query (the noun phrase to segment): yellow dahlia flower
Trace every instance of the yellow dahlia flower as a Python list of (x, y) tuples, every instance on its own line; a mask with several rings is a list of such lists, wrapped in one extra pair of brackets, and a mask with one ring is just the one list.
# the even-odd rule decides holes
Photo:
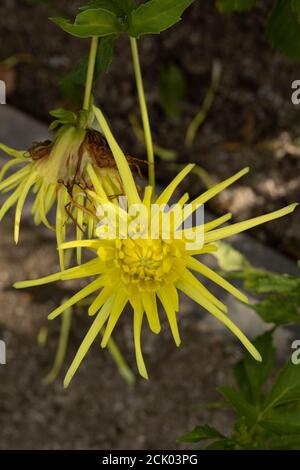
[[(136, 357), (139, 372), (144, 378), (148, 378), (141, 348), (141, 336), (142, 324), (145, 316), (152, 332), (160, 333), (160, 322), (157, 301), (161, 303), (167, 317), (176, 345), (180, 346), (180, 336), (178, 328), (179, 292), (182, 292), (210, 313), (234, 333), (256, 360), (262, 361), (260, 354), (243, 333), (229, 318), (226, 306), (212, 294), (193, 273), (198, 273), (202, 276), (216, 283), (241, 301), (247, 302), (247, 298), (227, 281), (200, 261), (201, 255), (219, 249), (215, 242), (290, 213), (295, 209), (296, 203), (277, 211), (242, 222), (220, 228), (221, 225), (230, 219), (230, 214), (193, 228), (183, 228), (179, 223), (178, 213), (172, 219), (169, 237), (163, 232), (164, 220), (170, 213), (162, 211), (155, 226), (150, 229), (146, 222), (152, 211), (153, 202), (160, 206), (168, 204), (177, 187), (194, 165), (189, 165), (181, 171), (163, 192), (157, 198), (151, 186), (146, 187), (143, 198), (139, 194), (125, 156), (113, 136), (101, 111), (95, 108), (94, 111), (112, 151), (124, 186), (128, 202), (128, 208), (118, 206), (109, 201), (99, 182), (97, 192), (89, 191), (90, 197), (97, 201), (100, 217), (100, 223), (97, 231), (99, 239), (69, 242), (62, 245), (62, 249), (85, 247), (93, 251), (95, 255), (93, 259), (84, 264), (38, 280), (15, 283), (15, 287), (20, 288), (40, 285), (54, 281), (95, 277), (87, 285), (49, 315), (49, 319), (54, 319), (68, 308), (92, 294), (96, 294), (89, 307), (89, 315), (97, 315), (85, 337), (69, 369), (64, 382), (67, 386), (91, 345), (104, 327), (101, 346), (105, 348), (126, 305), (130, 305), (133, 310), (133, 326)], [(186, 219), (196, 209), (247, 173), (248, 169), (244, 169), (235, 175), (210, 189), (191, 202), (186, 212), (187, 195), (183, 196), (177, 204), (181, 211), (181, 221)], [(117, 232), (117, 236), (104, 237), (111, 227), (105, 224), (116, 215), (115, 222), (111, 225)], [(140, 207), (141, 216), (134, 226), (131, 208)], [(101, 210), (103, 205), (111, 211), (111, 215), (104, 220)], [(193, 232), (195, 243), (189, 243)]]
[[(54, 140), (38, 144), (26, 151), (17, 151), (0, 143), (0, 149), (14, 158), (5, 163), (0, 173), (0, 191), (4, 193), (9, 192), (11, 193), (0, 209), (0, 222), (11, 207), (16, 206), (14, 232), (14, 237), (16, 244), (19, 239), (20, 224), (23, 207), (27, 196), (31, 190), (36, 196), (32, 208), (35, 225), (42, 223), (51, 230), (56, 230), (57, 241), (59, 245), (66, 239), (66, 224), (73, 221), (76, 226), (76, 238), (80, 240), (87, 229), (89, 239), (93, 236), (96, 221), (95, 214), (95, 208), (91, 199), (87, 195), (87, 189), (95, 189), (92, 181), (95, 179), (100, 181), (103, 189), (109, 197), (113, 198), (123, 193), (122, 184), (112, 155), (101, 133), (91, 129), (82, 129), (72, 125), (65, 125), (60, 128)], [(56, 204), (56, 216), (55, 227), (48, 221), (48, 213)], [(59, 250), (61, 268), (65, 267), (63, 251)], [(20, 169), (7, 176), (7, 172), (19, 165)], [(80, 263), (81, 250), (77, 249), (78, 262)]]

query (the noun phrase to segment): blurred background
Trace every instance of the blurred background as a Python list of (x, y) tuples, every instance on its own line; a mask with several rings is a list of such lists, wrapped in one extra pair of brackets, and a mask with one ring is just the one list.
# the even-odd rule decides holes
[[(135, 386), (128, 386), (120, 376), (110, 356), (95, 344), (67, 392), (62, 389), (63, 372), (53, 384), (46, 386), (40, 382), (51, 368), (57, 345), (60, 322), (49, 326), (47, 345), (38, 345), (37, 337), (49, 311), (72, 290), (72, 285), (43, 287), (37, 291), (16, 293), (10, 287), (15, 280), (44, 275), (57, 269), (57, 258), (53, 240), (47, 233), (36, 230), (26, 220), (22, 235), (22, 244), (16, 248), (12, 243), (12, 222), (9, 216), (1, 226), (0, 275), (0, 338), (7, 342), (7, 366), (0, 366), (0, 448), (107, 449), (149, 449), (188, 448), (176, 443), (176, 438), (199, 421), (217, 422), (219, 428), (226, 430), (231, 421), (231, 415), (216, 416), (213, 410), (195, 409), (196, 404), (214, 400), (217, 386), (232, 381), (229, 372), (239, 353), (236, 345), (210, 324), (202, 322), (196, 309), (188, 304), (182, 307), (181, 329), (183, 346), (177, 351), (167, 329), (158, 337), (145, 334), (145, 357), (149, 368), (150, 382), (138, 378)], [(272, 1), (261, 2), (258, 8), (243, 14), (221, 15), (211, 0), (200, 0), (191, 6), (177, 26), (159, 36), (145, 37), (140, 42), (141, 59), (154, 139), (157, 149), (157, 174), (160, 185), (165, 185), (185, 162), (197, 162), (199, 169), (185, 185), (193, 196), (212, 183), (226, 178), (246, 166), (250, 166), (251, 173), (211, 202), (210, 210), (217, 214), (232, 211), (236, 221), (274, 210), (300, 198), (300, 111), (291, 101), (291, 83), (300, 77), (300, 65), (274, 51), (265, 38), (265, 26)], [(48, 20), (49, 16), (74, 15), (81, 1), (56, 1), (2, 0), (0, 8), (0, 79), (7, 83), (7, 103), (35, 119), (27, 130), (21, 121), (17, 126), (12, 114), (11, 121), (0, 122), (1, 141), (10, 131), (11, 145), (21, 147), (40, 137), (50, 122), (49, 110), (60, 107), (76, 109), (80, 106), (80, 89), (68, 75), (88, 51), (90, 42), (69, 36)], [(115, 44), (115, 58), (108, 71), (96, 83), (94, 94), (96, 102), (107, 114), (123, 149), (131, 156), (145, 159), (145, 148), (140, 138), (139, 115), (128, 40), (124, 37)], [(297, 213), (286, 221), (276, 221), (254, 231), (252, 236), (294, 260), (300, 258), (300, 221)], [(74, 316), (66, 362), (68, 366), (89, 323), (83, 310)], [(131, 334), (131, 322), (124, 318), (115, 336), (129, 363), (135, 364)], [(186, 146), (186, 134), (191, 122), (200, 113), (203, 118), (192, 145)]]

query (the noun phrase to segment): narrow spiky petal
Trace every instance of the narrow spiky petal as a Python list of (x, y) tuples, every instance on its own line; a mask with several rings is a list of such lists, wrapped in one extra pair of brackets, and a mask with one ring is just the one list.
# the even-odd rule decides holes
[(173, 180), (156, 200), (156, 204), (167, 204), (178, 186), (192, 169), (193, 169), (195, 165), (193, 164), (188, 164)]
[(161, 290), (157, 291), (157, 295), (159, 298), (162, 304), (167, 316), (173, 336), (176, 346), (180, 346), (181, 342), (178, 327), (175, 309), (173, 307), (172, 303), (169, 298), (166, 291), (163, 289), (159, 289)]
[[(81, 240), (83, 237), (84, 230), (83, 229), (83, 212), (82, 208), (84, 204), (84, 195), (82, 194), (78, 194), (77, 197), (77, 202), (79, 206), (79, 208), (77, 208), (77, 215), (76, 236), (77, 240)], [(76, 252), (77, 262), (80, 266), (82, 257), (82, 252), (81, 247), (77, 247)]]
[(226, 315), (220, 310), (205, 298), (195, 289), (185, 282), (180, 280), (177, 285), (178, 289), (179, 289), (189, 297), (208, 311), (234, 333), (249, 352), (256, 360), (261, 362), (262, 360), (261, 356), (257, 350), (248, 339), (236, 325), (231, 321), (227, 315)]
[(152, 331), (157, 334), (160, 332), (161, 328), (160, 322), (158, 314), (156, 299), (155, 293), (151, 292), (145, 292), (142, 297), (142, 301), (145, 312), (148, 320), (149, 326)]
[(143, 356), (141, 346), (141, 334), (143, 318), (143, 311), (141, 310), (134, 310), (134, 339), (135, 347), (136, 359), (140, 375), (147, 380), (148, 380), (148, 375)]
[(128, 301), (128, 297), (122, 289), (116, 289), (116, 293), (114, 299), (110, 315), (101, 344), (101, 347), (104, 348), (106, 347), (109, 340), (116, 324)]
[(62, 185), (58, 190), (57, 197), (56, 223), (56, 235), (58, 246), (59, 259), (60, 265), (60, 269), (64, 271), (65, 265), (65, 256), (64, 252), (60, 247), (63, 243), (65, 241), (66, 231), (65, 225), (66, 221), (65, 209), (67, 202), (67, 194), (65, 189)]
[(14, 166), (24, 163), (23, 160), (16, 159), (14, 160), (10, 160), (5, 163), (2, 168), (0, 172), (0, 182), (1, 182), (8, 171)]
[(203, 275), (221, 287), (242, 302), (249, 303), (248, 297), (241, 292), (234, 286), (224, 279), (218, 274), (216, 272), (209, 268), (198, 260), (192, 257), (188, 259), (187, 267), (192, 270), (197, 272)]
[(127, 195), (129, 204), (139, 204), (141, 201), (135, 184), (134, 179), (127, 161), (125, 156), (114, 137), (104, 116), (102, 112), (97, 108), (93, 107), (94, 112), (108, 143), (113, 154)]
[(2, 150), (7, 154), (15, 158), (20, 159), (25, 159), (25, 155), (27, 154), (27, 151), (23, 150), (16, 150), (4, 144), (0, 143), (0, 150)]
[(35, 182), (37, 177), (36, 173), (32, 173), (28, 179), (23, 181), (22, 187), (16, 208), (15, 218), (14, 231), (14, 239), (16, 244), (18, 243), (19, 239), (20, 224), (23, 207), (27, 196), (29, 192), (31, 187), (34, 183)]
[(52, 320), (58, 316), (64, 311), (68, 308), (79, 302), (93, 293), (103, 286), (103, 282), (101, 277), (95, 280), (82, 289), (74, 295), (67, 301), (65, 302), (56, 309), (49, 314), (48, 317), (49, 320)]
[(64, 387), (67, 388), (85, 356), (104, 325), (110, 313), (111, 306), (111, 302), (108, 301), (102, 308), (95, 319), (92, 325), (88, 331), (79, 348), (68, 370), (64, 380)]
[(298, 205), (297, 203), (288, 206), (279, 210), (272, 212), (268, 214), (257, 217), (222, 228), (210, 232), (205, 235), (205, 243), (209, 243), (229, 237), (237, 234), (254, 227), (273, 220), (280, 218), (293, 212)]
[(225, 313), (227, 313), (228, 309), (226, 305), (225, 305), (218, 299), (195, 277), (190, 271), (186, 269), (183, 273), (181, 277), (182, 281), (183, 280), (194, 288), (205, 298), (219, 309)]

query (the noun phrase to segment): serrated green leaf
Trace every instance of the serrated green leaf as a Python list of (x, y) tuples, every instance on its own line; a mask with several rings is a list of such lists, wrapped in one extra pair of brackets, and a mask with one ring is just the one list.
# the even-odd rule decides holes
[(49, 18), (51, 20), (65, 31), (74, 36), (84, 38), (95, 36), (103, 37), (108, 36), (113, 34), (117, 34), (121, 31), (121, 27), (116, 15), (111, 11), (99, 8), (100, 9), (89, 9), (83, 11), (77, 15), (74, 23), (67, 19), (63, 18)]
[(181, 102), (186, 96), (186, 89), (187, 89), (185, 77), (179, 67), (174, 64), (170, 65), (162, 68), (160, 75), (160, 102), (163, 109), (168, 117), (172, 119), (176, 119), (180, 116), (181, 110), (180, 106)]
[(243, 395), (234, 389), (229, 387), (219, 387), (218, 390), (235, 410), (240, 416), (244, 416), (251, 422), (255, 422), (257, 418), (258, 413), (256, 408), (243, 397)]
[(216, 3), (217, 8), (218, 8), (221, 13), (231, 13), (236, 11), (240, 12), (249, 10), (256, 6), (257, 0), (217, 0)]
[(98, 8), (102, 8), (111, 11), (120, 17), (124, 17), (125, 15), (130, 13), (134, 9), (138, 7), (133, 0), (90, 0), (88, 4), (81, 7), (80, 10), (94, 9)]
[(269, 377), (273, 369), (275, 361), (275, 350), (273, 346), (273, 341), (272, 332), (267, 332), (253, 341), (254, 346), (258, 349), (263, 359), (262, 363), (257, 363), (247, 351), (245, 354), (244, 359), (237, 364), (234, 370), (235, 372), (235, 377), (241, 390), (246, 398), (254, 404), (259, 402), (262, 397), (261, 387)]
[(300, 323), (300, 315), (298, 310), (298, 306), (299, 300), (297, 297), (277, 295), (271, 295), (271, 296), (258, 303), (250, 306), (255, 310), (264, 321), (268, 323), (273, 323), (278, 326), (291, 323)]
[(257, 270), (251, 270), (244, 275), (245, 282), (244, 287), (251, 292), (255, 294), (274, 294), (287, 295), (292, 294), (299, 291), (300, 287), (300, 278), (291, 276), (286, 274), (277, 274), (269, 272)]
[(300, 368), (298, 365), (294, 365), (290, 360), (281, 371), (266, 400), (264, 407), (265, 411), (281, 405), (293, 402), (294, 401), (300, 400)]
[(290, 411), (286, 412), (275, 413), (266, 419), (262, 421), (260, 421), (260, 425), (269, 431), (276, 434), (283, 435), (298, 435), (300, 440), (300, 411)]
[[(61, 83), (61, 87), (65, 96), (74, 101), (77, 102), (81, 99), (81, 89), (85, 82), (88, 62), (88, 56), (85, 56), (77, 66), (62, 79)], [(116, 37), (114, 35), (101, 38), (101, 39), (97, 53), (96, 64), (94, 78), (95, 82), (103, 73), (106, 73), (112, 61), (114, 52), (113, 48)]]
[(196, 426), (191, 432), (187, 433), (182, 436), (177, 440), (178, 442), (191, 443), (195, 443), (199, 442), (203, 440), (218, 438), (224, 438), (224, 437), (219, 431), (212, 427), (206, 424), (201, 426)]
[(141, 5), (136, 9), (132, 11), (129, 20), (129, 34), (133, 37), (139, 37), (145, 34), (157, 34), (165, 30), (179, 22), (184, 11), (192, 4), (194, 0), (149, 0), (148, 2)]
[(298, 19), (299, 11), (295, 11), (296, 4), (292, 5), (290, 0), (278, 0), (271, 14), (267, 25), (266, 36), (272, 46), (280, 52), (296, 60), (300, 60), (300, 24)]

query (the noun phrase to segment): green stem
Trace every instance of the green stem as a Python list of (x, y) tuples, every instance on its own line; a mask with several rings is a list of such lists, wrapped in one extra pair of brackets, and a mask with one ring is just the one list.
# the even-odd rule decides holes
[(96, 62), (99, 39), (97, 36), (93, 36), (91, 41), (91, 45), (90, 49), (88, 65), (86, 80), (84, 99), (83, 106), (83, 110), (89, 111), (88, 110), (90, 109), (91, 101), (91, 96), (94, 79), (95, 66)]
[(118, 368), (121, 375), (129, 385), (133, 385), (135, 382), (135, 377), (133, 373), (127, 364), (123, 356), (114, 340), (111, 337), (107, 345), (108, 349)]
[(137, 88), (142, 119), (144, 128), (146, 148), (147, 148), (147, 154), (149, 166), (149, 183), (155, 190), (155, 175), (154, 156), (153, 143), (152, 138), (149, 118), (145, 96), (142, 76), (140, 63), (139, 58), (137, 42), (135, 38), (130, 38), (132, 54), (134, 70)]
[(60, 332), (59, 342), (53, 366), (51, 370), (47, 376), (43, 380), (43, 384), (49, 384), (53, 382), (58, 376), (63, 365), (66, 354), (68, 344), (71, 325), (72, 315), (72, 308), (69, 308), (63, 313), (62, 318), (62, 324)]

